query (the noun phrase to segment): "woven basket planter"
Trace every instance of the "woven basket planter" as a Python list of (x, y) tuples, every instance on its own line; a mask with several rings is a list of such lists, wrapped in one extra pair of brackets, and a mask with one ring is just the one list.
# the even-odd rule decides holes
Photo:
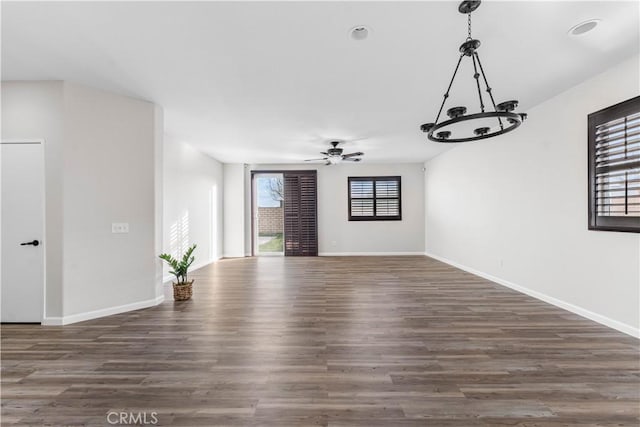
[(173, 283), (173, 295), (175, 301), (183, 301), (188, 300), (192, 297), (193, 289), (193, 280), (182, 284)]

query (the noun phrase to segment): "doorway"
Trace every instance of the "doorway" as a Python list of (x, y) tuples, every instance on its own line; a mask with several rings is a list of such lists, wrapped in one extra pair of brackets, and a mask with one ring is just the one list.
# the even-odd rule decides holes
[(262, 256), (284, 256), (284, 173), (259, 173), (254, 176), (254, 239), (255, 255)]
[(0, 145), (0, 158), (1, 172), (0, 176), (1, 198), (1, 263), (2, 267), (0, 291), (2, 322), (29, 323), (41, 323), (43, 318), (44, 296), (44, 247), (43, 243), (44, 231), (44, 150), (42, 141), (26, 141), (22, 142), (2, 141)]
[(252, 199), (252, 255), (318, 256), (317, 211), (317, 170), (292, 171), (252, 171)]

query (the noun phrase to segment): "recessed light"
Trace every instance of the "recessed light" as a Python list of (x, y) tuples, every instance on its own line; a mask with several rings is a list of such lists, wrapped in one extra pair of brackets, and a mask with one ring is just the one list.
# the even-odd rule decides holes
[(576, 36), (582, 35), (593, 30), (600, 22), (600, 19), (591, 19), (580, 23), (572, 27), (569, 31), (569, 35)]
[(361, 25), (355, 27), (350, 30), (350, 37), (355, 40), (363, 40), (367, 38), (369, 36), (370, 30), (368, 27)]

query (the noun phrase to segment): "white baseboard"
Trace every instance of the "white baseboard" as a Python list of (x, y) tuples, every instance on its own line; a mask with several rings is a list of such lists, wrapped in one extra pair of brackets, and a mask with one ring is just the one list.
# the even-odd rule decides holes
[(251, 256), (249, 255), (245, 255), (241, 253), (234, 253), (230, 254), (223, 254), (223, 257), (221, 258), (243, 258), (246, 256)]
[(422, 256), (425, 254), (422, 252), (321, 252), (317, 255), (322, 256)]
[(568, 311), (619, 331), (636, 338), (640, 338), (640, 330), (634, 327), (575, 305), (542, 293), (513, 283), (450, 260), (443, 257), (425, 252), (424, 255), (491, 281), (548, 303)]
[(164, 294), (157, 297), (152, 299), (151, 299), (123, 305), (112, 307), (61, 317), (48, 317), (42, 320), (42, 325), (55, 326), (67, 325), (79, 322), (103, 317), (135, 310), (156, 306), (164, 301)]
[(44, 326), (61, 326), (65, 323), (63, 323), (63, 318), (61, 317), (44, 317), (41, 323)]

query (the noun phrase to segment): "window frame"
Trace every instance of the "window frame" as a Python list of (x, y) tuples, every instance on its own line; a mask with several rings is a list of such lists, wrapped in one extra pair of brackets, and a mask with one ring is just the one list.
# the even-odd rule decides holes
[(598, 125), (635, 113), (640, 112), (640, 95), (622, 102), (592, 113), (588, 115), (588, 154), (587, 158), (588, 166), (588, 230), (605, 231), (629, 232), (640, 233), (640, 217), (634, 216), (623, 217), (617, 216), (598, 216), (596, 211), (597, 207), (596, 202), (596, 169), (595, 165), (596, 141), (596, 129)]
[[(402, 189), (401, 176), (348, 176), (348, 221), (402, 221)], [(358, 181), (364, 182), (371, 181), (373, 184), (373, 197), (371, 198), (373, 201), (373, 216), (352, 216), (352, 205), (351, 182)], [(396, 181), (398, 185), (398, 197), (376, 197), (376, 181)], [(376, 215), (376, 207), (378, 199), (383, 200), (398, 200), (398, 215), (386, 216)], [(364, 198), (355, 198), (359, 200)]]

